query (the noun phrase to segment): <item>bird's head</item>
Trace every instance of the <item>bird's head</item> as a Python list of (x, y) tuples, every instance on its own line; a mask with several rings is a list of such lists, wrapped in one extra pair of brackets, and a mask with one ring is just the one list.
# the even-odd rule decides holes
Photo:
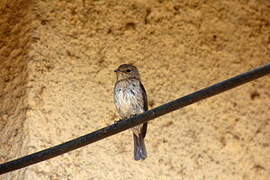
[(119, 66), (114, 72), (116, 72), (117, 78), (117, 80), (121, 80), (129, 78), (135, 78), (140, 79), (139, 73), (138, 69), (134, 66), (130, 64), (123, 64)]

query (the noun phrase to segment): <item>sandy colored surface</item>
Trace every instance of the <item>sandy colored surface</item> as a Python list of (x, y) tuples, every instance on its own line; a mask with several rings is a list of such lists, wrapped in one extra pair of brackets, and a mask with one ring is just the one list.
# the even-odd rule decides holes
[[(1, 163), (24, 155), (29, 152), (25, 146), (27, 143), (28, 136), (30, 131), (25, 125), (26, 115), (28, 108), (27, 86), (28, 78), (28, 71), (27, 64), (29, 63), (29, 59), (28, 55), (30, 51), (31, 29), (31, 19), (29, 13), (29, 4), (20, 0), (18, 1), (5, 0), (0, 2), (0, 132), (1, 136), (0, 143), (0, 161)], [(23, 179), (24, 176), (23, 171), (17, 171), (6, 176), (0, 177), (0, 179)], [(10, 178), (3, 178), (8, 177)]]
[[(90, 1), (79, 0), (39, 1), (19, 1), (5, 0), (0, 2), (0, 132), (2, 136), (0, 143), (0, 163), (8, 160), (53, 146), (110, 124), (118, 119), (112, 96), (115, 77), (113, 70), (122, 63), (133, 63), (140, 69), (143, 82), (148, 94), (151, 108), (251, 69), (270, 62), (270, 2), (266, 0), (256, 1), (164, 1), (122, 0), (106, 1), (102, 0)], [(0, 177), (0, 179), (39, 180), (57, 180), (68, 179), (72, 180), (109, 179), (136, 179), (231, 180), (270, 180), (270, 78), (267, 76), (225, 93), (200, 102), (162, 117), (150, 123), (146, 141), (149, 158), (141, 163), (133, 160), (133, 147), (132, 134), (128, 131), (58, 157)]]

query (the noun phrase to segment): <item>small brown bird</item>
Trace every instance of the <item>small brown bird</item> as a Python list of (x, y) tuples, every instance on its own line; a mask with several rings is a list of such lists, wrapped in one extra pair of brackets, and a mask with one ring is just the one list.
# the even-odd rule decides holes
[[(114, 101), (117, 110), (121, 118), (124, 119), (129, 118), (137, 114), (143, 113), (148, 110), (147, 97), (145, 89), (140, 80), (139, 70), (135, 66), (128, 64), (121, 64), (115, 71), (117, 76), (117, 80), (115, 84), (114, 91)], [(147, 129), (147, 123), (145, 123), (132, 128), (134, 143), (134, 160), (142, 160), (146, 159), (147, 155), (146, 147), (145, 146), (144, 139), (146, 135)]]

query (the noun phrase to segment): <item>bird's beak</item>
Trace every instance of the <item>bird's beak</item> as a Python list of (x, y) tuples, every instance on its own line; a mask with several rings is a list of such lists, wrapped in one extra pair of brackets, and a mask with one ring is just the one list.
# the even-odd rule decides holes
[(119, 69), (115, 69), (114, 72), (120, 72), (120, 70)]

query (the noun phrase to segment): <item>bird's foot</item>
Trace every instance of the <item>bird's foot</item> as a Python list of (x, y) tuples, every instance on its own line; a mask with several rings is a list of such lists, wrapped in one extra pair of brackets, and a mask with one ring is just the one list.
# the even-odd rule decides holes
[(132, 114), (134, 115), (131, 115), (127, 118), (125, 118), (114, 121), (114, 124), (118, 123), (122, 121), (133, 117), (137, 115), (136, 114)]
[(116, 120), (115, 119), (114, 124), (116, 124), (126, 119), (118, 119), (120, 120)]

